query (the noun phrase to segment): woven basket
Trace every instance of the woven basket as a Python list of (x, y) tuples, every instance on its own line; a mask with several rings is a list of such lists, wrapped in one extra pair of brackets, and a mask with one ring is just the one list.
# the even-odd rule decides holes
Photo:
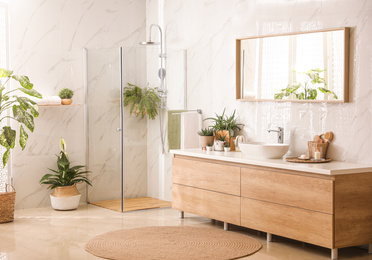
[(326, 158), (327, 149), (328, 147), (328, 143), (319, 143), (312, 141), (308, 141), (308, 148), (309, 156), (310, 158), (314, 158), (313, 150), (319, 150), (321, 152), (320, 157), (322, 158)]
[[(10, 222), (14, 220), (14, 213), (15, 199), (16, 193), (14, 188), (12, 185), (6, 184), (6, 189), (5, 187), (6, 192), (1, 192), (0, 195), (0, 223)], [(8, 191), (9, 186), (10, 187), (14, 190), (12, 191)]]

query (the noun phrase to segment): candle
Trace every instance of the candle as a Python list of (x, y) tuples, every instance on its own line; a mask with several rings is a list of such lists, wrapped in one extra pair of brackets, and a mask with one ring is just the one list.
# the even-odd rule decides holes
[(314, 159), (316, 160), (320, 160), (320, 151), (318, 150), (317, 149), (314, 153)]

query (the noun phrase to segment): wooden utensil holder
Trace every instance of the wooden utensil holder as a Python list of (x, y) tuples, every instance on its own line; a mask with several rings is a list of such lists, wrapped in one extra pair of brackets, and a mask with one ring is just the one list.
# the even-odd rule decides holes
[(319, 143), (312, 141), (308, 141), (308, 148), (309, 156), (310, 158), (314, 158), (313, 150), (318, 151), (316, 150), (320, 151), (321, 154), (320, 155), (321, 158), (326, 158), (327, 149), (328, 147), (328, 143)]

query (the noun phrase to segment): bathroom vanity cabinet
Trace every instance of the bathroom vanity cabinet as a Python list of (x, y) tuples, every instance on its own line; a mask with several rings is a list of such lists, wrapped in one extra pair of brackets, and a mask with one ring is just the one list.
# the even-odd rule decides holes
[(237, 154), (225, 157), (222, 152), (208, 155), (204, 152), (174, 152), (172, 166), (173, 185), (172, 190), (172, 207), (181, 211), (191, 213), (225, 222), (225, 227), (230, 223), (261, 231), (268, 233), (268, 242), (273, 234), (297, 240), (332, 249), (332, 258), (337, 259), (337, 248), (368, 244), (372, 244), (372, 167), (365, 167), (352, 164), (337, 162), (320, 165), (296, 165), (279, 160), (246, 160)]

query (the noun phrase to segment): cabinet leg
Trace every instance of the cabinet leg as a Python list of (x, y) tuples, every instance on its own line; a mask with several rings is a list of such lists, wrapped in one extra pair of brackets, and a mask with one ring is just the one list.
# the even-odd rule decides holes
[(372, 254), (372, 244), (369, 244), (368, 246), (368, 250), (369, 254)]
[(271, 233), (267, 233), (267, 242), (272, 242), (272, 234)]
[(331, 259), (333, 260), (338, 259), (338, 249), (331, 249)]
[(184, 211), (180, 211), (179, 214), (179, 218), (182, 219), (184, 218)]
[(224, 222), (224, 230), (227, 231), (228, 231), (229, 227), (227, 222)]

